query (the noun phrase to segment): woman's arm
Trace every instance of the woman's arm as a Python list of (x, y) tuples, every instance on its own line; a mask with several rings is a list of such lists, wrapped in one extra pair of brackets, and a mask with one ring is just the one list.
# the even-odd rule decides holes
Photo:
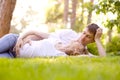
[(25, 33), (19, 37), (16, 44), (14, 48), (14, 51), (16, 51), (16, 55), (20, 54), (19, 53), (20, 48), (26, 43), (30, 41), (31, 40), (39, 40), (44, 39), (49, 37), (49, 34), (47, 33), (40, 32), (34, 31), (30, 31)]
[(100, 40), (100, 38), (102, 34), (102, 29), (100, 28), (98, 28), (95, 36), (95, 42), (98, 49), (99, 55), (102, 56), (106, 56), (106, 54), (105, 49), (104, 49)]

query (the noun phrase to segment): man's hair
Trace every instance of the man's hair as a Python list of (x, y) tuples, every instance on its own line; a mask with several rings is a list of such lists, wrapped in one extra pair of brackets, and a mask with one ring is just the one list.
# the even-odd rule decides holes
[(95, 35), (97, 30), (99, 27), (97, 24), (93, 23), (91, 25), (90, 23), (87, 27), (91, 34), (92, 33), (94, 35)]

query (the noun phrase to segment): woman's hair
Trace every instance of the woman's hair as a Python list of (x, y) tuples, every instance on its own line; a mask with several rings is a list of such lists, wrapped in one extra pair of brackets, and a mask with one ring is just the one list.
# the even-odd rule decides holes
[(84, 51), (75, 52), (75, 51), (70, 49), (66, 49), (65, 53), (70, 56), (83, 55), (89, 54), (87, 53), (89, 52), (85, 49), (82, 50)]
[(97, 24), (93, 23), (91, 25), (90, 23), (87, 27), (91, 34), (92, 33), (94, 35), (95, 35), (97, 30), (99, 27)]
[(66, 45), (65, 52), (66, 54), (70, 56), (72, 55), (73, 56), (77, 55), (88, 54), (87, 49), (81, 44), (77, 42), (78, 43), (73, 42), (71, 43), (67, 46)]

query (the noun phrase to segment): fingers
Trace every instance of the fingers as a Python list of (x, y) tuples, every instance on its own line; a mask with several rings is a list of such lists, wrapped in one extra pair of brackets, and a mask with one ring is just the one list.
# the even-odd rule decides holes
[(19, 56), (19, 51), (20, 49), (23, 45), (23, 40), (21, 39), (19, 39), (16, 44), (14, 48), (17, 56), (18, 54)]
[(32, 43), (30, 40), (29, 42), (30, 46)]
[(22, 46), (26, 44), (27, 42), (30, 46), (32, 43), (30, 39), (29, 39), (25, 39), (23, 45)]
[(29, 39), (23, 39), (25, 40), (19, 39), (16, 44), (14, 48), (14, 50), (16, 53), (16, 55), (19, 55), (20, 48), (22, 48), (27, 42), (30, 46), (31, 44), (31, 40)]
[(102, 34), (102, 29), (100, 28), (98, 28), (95, 35), (95, 41), (100, 39), (100, 38)]
[(97, 33), (102, 33), (103, 30), (100, 28), (98, 28), (97, 31)]
[(16, 47), (16, 55), (19, 55), (19, 47)]

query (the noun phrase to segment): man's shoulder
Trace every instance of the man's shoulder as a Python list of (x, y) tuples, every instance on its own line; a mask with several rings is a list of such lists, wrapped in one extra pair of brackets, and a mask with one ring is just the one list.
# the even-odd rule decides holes
[(62, 29), (54, 31), (57, 32), (66, 32), (71, 31), (76, 32), (74, 30), (70, 29)]
[(59, 32), (63, 34), (77, 34), (77, 32), (71, 29), (61, 29)]

